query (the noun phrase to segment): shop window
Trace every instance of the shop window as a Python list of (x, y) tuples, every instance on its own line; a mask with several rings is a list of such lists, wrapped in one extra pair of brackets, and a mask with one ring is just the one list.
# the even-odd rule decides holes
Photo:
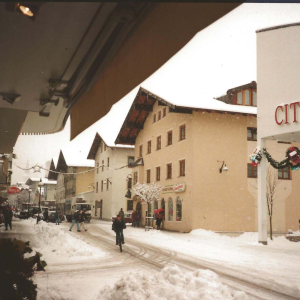
[(134, 172), (133, 177), (133, 182), (135, 185), (138, 181), (138, 172)]
[(163, 218), (165, 221), (165, 202), (164, 198), (162, 198), (161, 203), (161, 207), (163, 210)]
[(163, 113), (162, 117), (164, 118), (166, 115), (166, 108), (167, 107), (163, 108)]
[(247, 128), (247, 140), (250, 141), (257, 141), (257, 128)]
[(168, 164), (167, 165), (167, 179), (171, 179), (172, 177), (172, 163)]
[(99, 163), (97, 161), (97, 175), (99, 172)]
[(141, 144), (139, 147), (139, 157), (142, 157), (142, 150), (143, 146)]
[(161, 136), (158, 136), (157, 139), (157, 146), (156, 150), (160, 150), (161, 148)]
[(128, 165), (132, 165), (134, 162), (134, 157), (133, 156), (129, 156), (128, 159)]
[(148, 216), (151, 216), (152, 212), (152, 205), (151, 200), (148, 204)]
[(160, 167), (156, 167), (156, 181), (160, 181)]
[(149, 169), (148, 171), (147, 169), (146, 174), (147, 183), (150, 183), (151, 178), (150, 177), (151, 173)]
[(278, 170), (278, 179), (283, 179), (290, 180), (291, 178), (291, 176), (290, 167), (285, 167), (287, 168), (279, 169)]
[(151, 141), (148, 141), (147, 144), (147, 154), (150, 154), (151, 152)]
[(156, 114), (154, 114), (153, 117), (153, 123), (157, 122), (156, 121)]
[(168, 131), (170, 132), (167, 132), (167, 146), (172, 145), (172, 131)]
[(169, 198), (168, 201), (168, 221), (173, 221), (173, 202), (172, 198)]
[(127, 200), (127, 211), (129, 211), (133, 210), (133, 200)]
[(181, 201), (180, 197), (178, 197), (176, 203), (176, 221), (182, 221), (182, 199)]
[(179, 166), (180, 172), (179, 176), (185, 176), (185, 160), (180, 160), (179, 162)]
[(186, 127), (185, 125), (181, 125), (179, 128), (179, 139), (180, 141), (186, 139)]
[(161, 111), (159, 111), (158, 114), (158, 122), (161, 118)]
[(257, 166), (253, 166), (252, 163), (248, 163), (250, 164), (247, 164), (247, 177), (250, 178), (257, 178)]

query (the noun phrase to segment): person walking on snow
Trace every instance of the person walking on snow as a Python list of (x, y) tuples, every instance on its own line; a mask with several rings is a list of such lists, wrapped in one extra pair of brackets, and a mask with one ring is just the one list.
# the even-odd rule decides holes
[(55, 214), (56, 225), (60, 225), (60, 218), (59, 211), (57, 208)]
[(6, 205), (3, 212), (4, 216), (5, 227), (6, 229), (4, 230), (8, 230), (8, 225), (12, 231), (12, 218), (13, 214), (11, 209), (8, 203), (7, 206)]
[(43, 214), (44, 221), (48, 222), (48, 208), (46, 208)]
[(122, 244), (125, 244), (123, 232), (123, 229), (126, 229), (126, 225), (124, 221), (121, 218), (119, 214), (116, 219), (113, 222), (112, 226), (112, 230), (115, 231), (116, 235), (116, 245), (118, 245), (118, 239), (119, 233), (121, 236)]
[(124, 220), (124, 212), (122, 207), (119, 212), (119, 215), (122, 220)]
[(77, 227), (77, 231), (80, 232), (79, 225), (79, 213), (80, 211), (77, 212), (77, 210), (72, 216), (72, 224), (69, 230), (70, 231), (72, 231), (72, 229), (75, 223), (76, 223)]
[(80, 229), (83, 228), (85, 232), (86, 231), (88, 230), (85, 228), (84, 220), (85, 222), (85, 211), (81, 211), (81, 214), (80, 212), (79, 217)]

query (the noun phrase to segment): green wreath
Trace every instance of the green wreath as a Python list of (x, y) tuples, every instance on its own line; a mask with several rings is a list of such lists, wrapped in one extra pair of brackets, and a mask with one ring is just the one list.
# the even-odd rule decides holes
[[(269, 152), (265, 149), (267, 148), (263, 148), (263, 153), (265, 154), (268, 161), (271, 165), (273, 167), (276, 169), (281, 169), (285, 168), (289, 166), (291, 167), (291, 170), (298, 170), (300, 167), (300, 150), (296, 147), (289, 147), (286, 152), (286, 159), (283, 160), (279, 162), (273, 159)], [(293, 154), (292, 156), (289, 154)]]

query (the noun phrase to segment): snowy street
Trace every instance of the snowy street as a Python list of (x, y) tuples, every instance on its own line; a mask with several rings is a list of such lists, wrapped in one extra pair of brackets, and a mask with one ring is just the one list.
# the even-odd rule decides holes
[[(188, 234), (153, 230), (145, 232), (144, 228), (132, 228), (129, 224), (124, 232), (126, 242), (121, 253), (115, 243), (114, 233), (111, 229), (111, 223), (97, 220), (92, 220), (91, 224), (86, 224), (88, 231), (77, 232), (74, 227), (72, 232), (68, 231), (70, 223), (63, 222), (59, 227), (52, 223), (45, 223), (35, 224), (35, 220), (14, 220), (13, 225), (13, 230), (5, 232), (1, 226), (1, 237), (13, 237), (29, 241), (34, 250), (42, 253), (47, 263), (46, 272), (37, 272), (34, 279), (38, 286), (38, 299), (83, 299), (83, 294), (85, 299), (140, 299), (158, 297), (155, 293), (159, 292), (161, 299), (195, 299), (199, 296), (199, 290), (195, 284), (200, 277), (202, 284), (203, 299), (300, 299), (300, 268), (297, 262), (300, 252), (300, 244), (287, 241), (284, 237), (278, 237), (267, 246), (257, 244), (257, 233), (247, 233), (237, 237), (230, 237), (203, 230), (196, 230)], [(197, 273), (199, 269), (214, 271), (207, 273)], [(177, 296), (173, 293), (177, 289)], [(161, 282), (167, 278), (167, 282)]]

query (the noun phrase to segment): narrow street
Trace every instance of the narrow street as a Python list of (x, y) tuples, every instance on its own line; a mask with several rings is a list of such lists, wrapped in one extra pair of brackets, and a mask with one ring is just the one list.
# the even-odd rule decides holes
[[(64, 261), (66, 262), (49, 263), (45, 272), (37, 272), (35, 276), (35, 280), (38, 285), (38, 299), (82, 299), (83, 295), (87, 299), (94, 299), (105, 285), (111, 285), (121, 278), (127, 275), (131, 272), (136, 272), (145, 271), (150, 274), (161, 271), (166, 265), (174, 264), (184, 271), (193, 271), (199, 269), (208, 269), (213, 271), (219, 275), (223, 284), (227, 285), (231, 289), (235, 291), (242, 291), (246, 292), (250, 299), (270, 299), (274, 300), (287, 299), (299, 299), (299, 295), (289, 288), (273, 283), (269, 277), (263, 280), (247, 270), (241, 272), (229, 265), (225, 267), (217, 262), (213, 263), (172, 250), (165, 249), (156, 245), (151, 245), (126, 236), (127, 232), (125, 230), (125, 238), (126, 242), (121, 253), (115, 243), (115, 239), (112, 231), (108, 231), (111, 226), (109, 222), (104, 222), (93, 220), (92, 223), (87, 225), (88, 231), (77, 233), (74, 228), (72, 233), (68, 231), (70, 223), (64, 222), (60, 225), (59, 229), (65, 232), (104, 252), (105, 256), (98, 259), (91, 259), (73, 262)], [(20, 238), (24, 240), (31, 238), (25, 234), (20, 234), (21, 231), (22, 221), (14, 221), (14, 231), (5, 233), (11, 237)], [(145, 232), (143, 228), (133, 230)]]

